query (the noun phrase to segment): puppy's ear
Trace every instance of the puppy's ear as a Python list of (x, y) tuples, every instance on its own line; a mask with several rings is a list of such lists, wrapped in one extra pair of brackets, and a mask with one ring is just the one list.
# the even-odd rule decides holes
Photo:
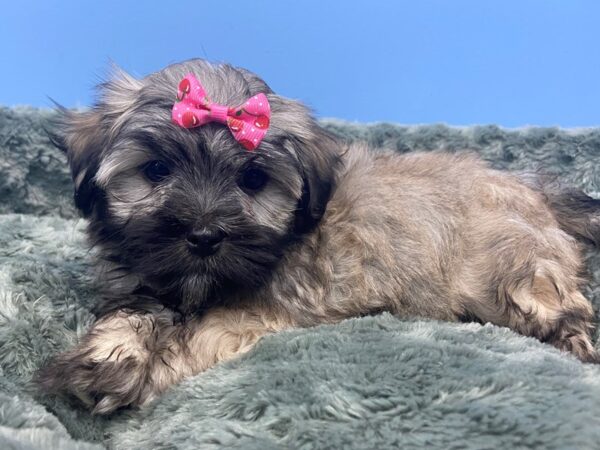
[(115, 134), (118, 124), (133, 104), (136, 92), (141, 87), (141, 83), (114, 66), (111, 79), (99, 86), (100, 94), (99, 101), (92, 109), (85, 111), (72, 111), (57, 104), (57, 115), (51, 122), (49, 131), (50, 139), (55, 145), (66, 153), (71, 170), (72, 177), (74, 184), (74, 199), (76, 207), (87, 217), (91, 215), (97, 202), (102, 197), (103, 191), (95, 184), (95, 179), (103, 154), (108, 147), (111, 134)]
[(341, 161), (342, 148), (339, 142), (318, 124), (305, 106), (298, 102), (272, 94), (267, 96), (271, 105), (272, 117), (271, 124), (274, 134), (282, 136), (284, 145), (298, 162), (303, 184), (301, 197), (298, 204), (295, 221), (295, 232), (301, 234), (312, 230), (320, 220), (325, 212), (329, 199), (334, 187), (336, 170)]
[(288, 144), (292, 145), (299, 162), (303, 183), (302, 194), (298, 204), (295, 220), (295, 232), (299, 234), (311, 231), (319, 222), (325, 211), (335, 184), (335, 173), (340, 162), (341, 146), (332, 136), (319, 126), (316, 122), (312, 121), (310, 133), (293, 134), (288, 136)]
[(69, 164), (74, 185), (74, 198), (75, 206), (87, 217), (91, 214), (98, 197), (101, 193), (93, 181), (99, 166), (100, 158), (104, 143), (104, 133), (102, 125), (101, 114), (94, 110), (82, 112), (72, 111), (59, 106), (56, 117), (51, 123), (49, 132), (52, 143), (66, 153)]

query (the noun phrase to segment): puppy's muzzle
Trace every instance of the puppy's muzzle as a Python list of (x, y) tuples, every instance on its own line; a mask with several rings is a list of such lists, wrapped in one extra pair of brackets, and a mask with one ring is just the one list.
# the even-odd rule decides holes
[(202, 228), (194, 229), (185, 237), (189, 248), (193, 253), (203, 257), (209, 256), (217, 252), (222, 242), (226, 235), (223, 231), (215, 228), (210, 228), (204, 227)]

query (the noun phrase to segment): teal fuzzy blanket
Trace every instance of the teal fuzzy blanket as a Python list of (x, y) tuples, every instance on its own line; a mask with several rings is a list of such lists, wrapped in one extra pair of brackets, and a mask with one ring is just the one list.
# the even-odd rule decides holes
[[(84, 224), (71, 205), (71, 185), (64, 156), (52, 148), (41, 127), (51, 112), (26, 109), (0, 109), (0, 449), (64, 448), (69, 449), (116, 448), (120, 449), (231, 448), (267, 450), (273, 448), (513, 448), (600, 448), (600, 366), (587, 365), (546, 345), (496, 326), (399, 320), (387, 314), (349, 320), (339, 324), (286, 332), (263, 339), (251, 353), (182, 382), (146, 409), (121, 412), (109, 418), (93, 417), (79, 406), (35, 392), (28, 381), (46, 358), (73, 345), (93, 320), (90, 310), (97, 297), (88, 277), (88, 252), (83, 237)], [(600, 129), (569, 130), (538, 128), (506, 130), (493, 126), (473, 127), (362, 125), (328, 122), (324, 125), (344, 138), (366, 140), (376, 147), (390, 147), (400, 151), (470, 148), (477, 151), (496, 167), (513, 170), (543, 168), (597, 197), (600, 192)], [(600, 311), (600, 254), (591, 250), (588, 257), (591, 281), (586, 293)]]

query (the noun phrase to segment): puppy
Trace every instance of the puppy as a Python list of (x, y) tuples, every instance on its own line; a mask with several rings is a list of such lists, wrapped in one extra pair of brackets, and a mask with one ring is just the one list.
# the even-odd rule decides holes
[[(176, 64), (140, 80), (121, 72), (101, 87), (101, 97), (93, 108), (85, 112), (62, 111), (54, 141), (67, 152), (75, 187), (75, 203), (89, 222), (88, 234), (97, 251), (98, 275), (105, 299), (97, 310), (97, 321), (76, 347), (56, 357), (38, 376), (43, 388), (75, 395), (97, 413), (106, 414), (120, 407), (145, 405), (176, 382), (249, 350), (263, 335), (295, 327), (305, 327), (388, 310), (399, 317), (419, 317), (450, 321), (473, 320), (504, 326), (571, 352), (583, 361), (599, 361), (590, 338), (593, 310), (580, 291), (582, 267), (581, 240), (597, 242), (600, 237), (600, 202), (572, 190), (564, 191), (539, 177), (522, 178), (490, 169), (473, 154), (372, 152), (362, 144), (343, 144), (325, 132), (302, 104), (276, 95), (260, 78), (244, 69), (194, 60)], [(175, 96), (188, 73), (200, 80), (210, 100), (231, 108), (263, 93), (270, 104), (270, 122), (261, 143), (249, 151), (224, 123), (212, 122), (188, 129), (173, 121)]]

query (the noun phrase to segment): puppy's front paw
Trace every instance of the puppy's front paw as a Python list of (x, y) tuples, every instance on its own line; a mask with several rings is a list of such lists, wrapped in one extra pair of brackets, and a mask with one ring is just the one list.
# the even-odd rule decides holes
[(37, 382), (44, 391), (59, 394), (64, 394), (75, 397), (92, 409), (94, 414), (108, 414), (119, 408), (127, 406), (140, 406), (148, 396), (145, 391), (146, 367), (145, 361), (132, 355), (118, 356), (123, 350), (117, 346), (110, 357), (103, 359), (96, 358), (93, 350), (82, 346), (58, 356), (39, 372)]
[(113, 316), (100, 320), (78, 346), (56, 357), (38, 373), (37, 382), (44, 392), (65, 394), (76, 397), (98, 414), (108, 414), (119, 408), (127, 406), (139, 406), (152, 399), (153, 395), (150, 381), (149, 370), (152, 354), (150, 345), (156, 328), (154, 318), (149, 315), (131, 315), (121, 312)]

